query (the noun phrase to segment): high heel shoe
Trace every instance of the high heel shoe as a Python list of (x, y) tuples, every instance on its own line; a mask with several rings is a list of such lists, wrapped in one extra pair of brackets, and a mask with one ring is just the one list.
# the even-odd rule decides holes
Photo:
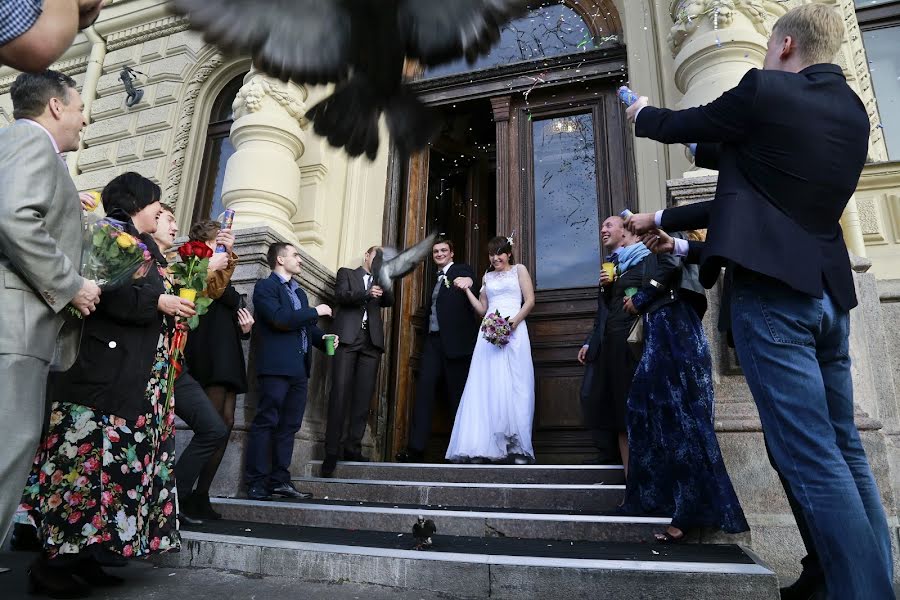
[(56, 568), (49, 566), (45, 556), (41, 556), (32, 563), (28, 571), (28, 594), (43, 594), (52, 598), (65, 599), (85, 598), (90, 595), (90, 587), (76, 580), (68, 568)]
[(96, 560), (90, 559), (80, 564), (74, 573), (75, 577), (84, 581), (90, 586), (95, 587), (114, 587), (122, 585), (125, 582), (123, 578), (105, 572), (101, 566)]

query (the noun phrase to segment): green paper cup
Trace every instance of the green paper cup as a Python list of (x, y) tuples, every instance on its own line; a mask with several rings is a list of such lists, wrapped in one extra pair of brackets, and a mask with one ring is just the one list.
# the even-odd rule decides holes
[(323, 337), (325, 345), (325, 351), (326, 355), (331, 356), (335, 354), (335, 334), (328, 334)]
[(638, 288), (634, 287), (630, 287), (625, 290), (625, 296), (629, 298), (636, 294), (638, 292)]

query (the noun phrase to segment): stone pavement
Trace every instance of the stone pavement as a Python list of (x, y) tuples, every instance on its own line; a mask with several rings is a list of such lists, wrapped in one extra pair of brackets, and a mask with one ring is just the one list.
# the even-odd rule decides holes
[[(111, 573), (124, 577), (127, 581), (123, 586), (106, 590), (94, 589), (90, 600), (171, 600), (181, 598), (193, 600), (289, 600), (300, 598), (314, 598), (324, 600), (430, 600), (437, 598), (444, 600), (457, 600), (453, 597), (383, 587), (346, 584), (318, 584), (278, 577), (254, 577), (232, 572), (207, 569), (158, 568), (148, 562), (136, 561), (124, 569), (110, 569)], [(44, 596), (28, 596), (26, 569), (34, 554), (2, 552), (0, 556), (0, 567), (9, 567), (11, 571), (0, 574), (0, 597), (4, 600), (36, 600)]]

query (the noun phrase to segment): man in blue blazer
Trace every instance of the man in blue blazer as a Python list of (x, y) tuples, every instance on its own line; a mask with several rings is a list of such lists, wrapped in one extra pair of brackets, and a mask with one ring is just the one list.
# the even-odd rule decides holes
[[(723, 302), (736, 351), (759, 412), (767, 449), (784, 484), (810, 555), (819, 557), (828, 598), (867, 600), (893, 598), (890, 535), (879, 493), (855, 424), (849, 344), (849, 311), (857, 304), (850, 264), (839, 221), (866, 161), (870, 123), (864, 105), (846, 82), (841, 67), (831, 62), (839, 51), (846, 31), (840, 15), (819, 2), (793, 8), (775, 24), (762, 70), (750, 69), (738, 86), (706, 106), (679, 111), (649, 107), (644, 97), (627, 111), (636, 126), (636, 135), (667, 143), (701, 142), (696, 147), (697, 164), (720, 171), (714, 201), (664, 210), (661, 215), (635, 215), (629, 224), (634, 230), (708, 228), (707, 243), (675, 241), (659, 232), (660, 245), (700, 262), (700, 282), (711, 288), (724, 265), (728, 290)], [(782, 598), (806, 598), (823, 590), (805, 571), (800, 583), (782, 591)]]
[(296, 499), (309, 499), (312, 495), (297, 490), (292, 484), (289, 469), (291, 462), (295, 435), (300, 429), (306, 404), (312, 345), (324, 350), (324, 332), (315, 325), (319, 317), (332, 315), (331, 307), (323, 304), (310, 308), (307, 295), (293, 278), (302, 270), (302, 257), (292, 244), (277, 242), (268, 247), (267, 260), (273, 274), (255, 284), (253, 298), (256, 320), (256, 367), (259, 395), (257, 411), (249, 432), (245, 460), (245, 482), (250, 500), (268, 500), (273, 495)]

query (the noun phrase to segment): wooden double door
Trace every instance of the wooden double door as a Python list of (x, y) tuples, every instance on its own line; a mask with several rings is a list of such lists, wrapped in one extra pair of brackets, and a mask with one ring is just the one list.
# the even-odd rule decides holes
[[(550, 85), (529, 85), (529, 81), (552, 81), (555, 73), (518, 74), (505, 80), (447, 85), (422, 91), (422, 96), (443, 113), (443, 132), (430, 149), (411, 158), (395, 172), (395, 236), (401, 245), (410, 245), (432, 231), (444, 232), (455, 242), (455, 261), (471, 264), (479, 274), (488, 267), (486, 242), (495, 235), (513, 235), (515, 260), (527, 266), (535, 281), (536, 306), (527, 320), (535, 370), (535, 413), (533, 440), (539, 463), (576, 463), (593, 455), (593, 446), (581, 418), (580, 397), (583, 369), (575, 357), (593, 327), (597, 298), (597, 285), (602, 257), (599, 229), (606, 216), (637, 206), (630, 133), (614, 91), (622, 76), (623, 59), (605, 56), (585, 69), (589, 75), (573, 81), (562, 67)], [(403, 282), (393, 318), (393, 337), (388, 385), (389, 437), (386, 450), (391, 455), (405, 446), (413, 411), (418, 360), (427, 326), (427, 312), (436, 275), (430, 261)], [(428, 458), (442, 459), (454, 420), (445, 403), (437, 402)]]

